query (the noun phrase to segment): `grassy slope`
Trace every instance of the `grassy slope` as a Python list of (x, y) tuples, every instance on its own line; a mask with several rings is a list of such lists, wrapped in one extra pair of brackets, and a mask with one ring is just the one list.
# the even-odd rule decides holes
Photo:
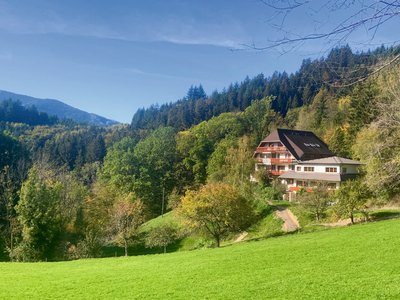
[(280, 219), (278, 219), (275, 215), (275, 210), (271, 211), (271, 212), (258, 222), (252, 226), (247, 230), (248, 234), (247, 239), (268, 237), (277, 236), (283, 234), (282, 227), (282, 226), (284, 222)]
[(56, 298), (72, 299), (83, 298), (87, 299), (110, 298), (149, 299), (153, 298), (172, 299), (213, 299), (217, 298), (232, 299), (265, 299), (269, 298), (294, 299), (398, 299), (400, 295), (400, 237), (400, 219), (329, 230), (306, 234), (297, 234), (268, 239), (263, 241), (238, 244), (224, 248), (125, 258), (98, 259), (56, 263), (0, 263), (0, 299), (23, 298), (37, 299)]

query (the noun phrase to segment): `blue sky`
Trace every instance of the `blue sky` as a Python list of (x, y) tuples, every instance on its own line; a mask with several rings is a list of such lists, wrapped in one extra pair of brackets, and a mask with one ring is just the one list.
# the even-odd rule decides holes
[[(176, 100), (183, 97), (191, 84), (202, 84), (207, 93), (227, 87), (231, 82), (243, 80), (247, 74), (251, 77), (261, 73), (269, 76), (274, 70), (291, 72), (296, 71), (304, 58), (323, 56), (332, 44), (328, 41), (320, 41), (309, 44), (303, 43), (293, 48), (275, 49), (260, 52), (247, 49), (243, 44), (261, 46), (282, 37), (284, 33), (270, 25), (280, 24), (284, 15), (278, 15), (259, 0), (197, 0), (182, 0), (80, 1), (72, 0), (64, 1), (36, 0), (0, 1), (0, 89), (42, 98), (55, 98), (81, 109), (123, 122), (129, 122), (137, 108)], [(345, 18), (353, 12), (352, 8), (332, 12), (332, 7), (317, 6), (323, 1), (314, 1), (313, 5), (298, 10), (285, 18), (284, 28), (292, 33), (304, 34), (318, 30), (328, 30), (336, 22)], [(383, 43), (391, 43), (396, 39), (398, 20), (394, 20), (381, 28), (374, 36), (366, 29), (356, 32), (352, 39), (352, 46), (363, 49)]]

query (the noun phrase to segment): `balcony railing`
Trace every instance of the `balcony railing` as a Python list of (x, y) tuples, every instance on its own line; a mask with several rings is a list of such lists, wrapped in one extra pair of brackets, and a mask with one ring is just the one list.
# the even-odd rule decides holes
[(293, 159), (289, 158), (271, 158), (270, 161), (271, 159), (271, 163), (276, 164), (282, 163), (284, 164), (288, 164), (293, 162)]
[(287, 148), (283, 146), (276, 146), (274, 147), (257, 147), (256, 152), (283, 152), (287, 151)]
[(259, 157), (255, 160), (259, 163), (261, 163), (265, 165), (278, 164), (289, 164), (293, 163), (293, 159), (285, 158), (263, 158)]
[(281, 175), (286, 171), (282, 170), (267, 170), (267, 173), (269, 173), (274, 176), (279, 176)]

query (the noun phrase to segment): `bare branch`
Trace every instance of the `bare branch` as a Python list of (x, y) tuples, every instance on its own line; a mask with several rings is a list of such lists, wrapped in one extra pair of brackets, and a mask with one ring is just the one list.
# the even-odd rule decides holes
[[(240, 45), (253, 50), (262, 51), (298, 43), (316, 40), (327, 39), (333, 39), (329, 42), (342, 42), (347, 40), (353, 35), (358, 28), (365, 27), (365, 31), (372, 32), (371, 40), (375, 38), (377, 29), (392, 19), (400, 15), (400, 1), (357, 1), (359, 8), (356, 12), (340, 22), (331, 30), (324, 32), (316, 32), (305, 35), (299, 35), (284, 29), (284, 24), (290, 13), (310, 3), (310, 1), (286, 1), (258, 0), (263, 4), (276, 11), (281, 17), (280, 25), (273, 25), (273, 27), (284, 33), (284, 38), (273, 41), (269, 41), (268, 45), (262, 46), (243, 44)], [(318, 13), (323, 9), (327, 9), (331, 11), (339, 10), (343, 10), (355, 5), (356, 0), (343, 0), (341, 1), (326, 1), (317, 12)]]

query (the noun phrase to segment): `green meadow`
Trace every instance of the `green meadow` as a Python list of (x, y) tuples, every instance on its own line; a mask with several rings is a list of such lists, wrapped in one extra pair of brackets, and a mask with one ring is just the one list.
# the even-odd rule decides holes
[(397, 219), (309, 233), (298, 233), (256, 241), (243, 242), (217, 249), (209, 249), (143, 256), (97, 259), (50, 263), (0, 263), (0, 299), (400, 299), (400, 220)]

